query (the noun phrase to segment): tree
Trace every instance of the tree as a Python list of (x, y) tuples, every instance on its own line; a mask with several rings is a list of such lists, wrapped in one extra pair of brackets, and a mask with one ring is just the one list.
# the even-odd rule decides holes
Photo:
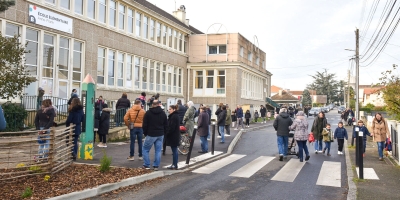
[(302, 97), (302, 105), (304, 106), (313, 104), (312, 103), (312, 101), (309, 90), (305, 89), (303, 92)]
[(11, 6), (14, 6), (15, 4), (15, 0), (0, 0), (0, 12), (4, 12), (6, 10)]
[[(397, 75), (392, 75), (393, 71), (392, 70), (388, 70), (382, 73), (381, 72), (382, 76), (379, 80), (382, 82), (380, 84), (384, 86), (380, 91), (383, 92), (383, 98), (386, 104), (386, 109), (390, 115), (394, 116), (395, 120), (400, 120), (400, 93), (399, 95), (400, 87), (400, 77)], [(397, 66), (398, 65), (393, 65), (393, 70), (396, 70)]]
[(24, 54), (29, 52), (25, 51), (25, 47), (19, 42), (19, 37), (20, 36), (16, 35), (12, 38), (8, 38), (1, 36), (0, 32), (0, 99), (8, 99), (17, 97), (22, 95), (23, 89), (36, 80), (35, 78), (29, 77), (28, 71), (26, 69), (25, 65), (23, 65), (23, 59)]
[(341, 79), (338, 83), (339, 90), (338, 92), (336, 101), (341, 105), (344, 104), (344, 99), (347, 93), (347, 90), (345, 89), (347, 84), (348, 83), (342, 80)]
[(327, 103), (331, 103), (337, 99), (338, 97), (339, 89), (338, 91), (339, 85), (338, 81), (335, 80), (336, 76), (335, 74), (329, 74), (325, 68), (325, 72), (318, 72), (314, 75), (309, 75), (314, 78), (314, 80), (311, 84), (307, 85), (307, 89), (311, 90), (315, 90), (317, 93), (317, 95), (327, 95)]

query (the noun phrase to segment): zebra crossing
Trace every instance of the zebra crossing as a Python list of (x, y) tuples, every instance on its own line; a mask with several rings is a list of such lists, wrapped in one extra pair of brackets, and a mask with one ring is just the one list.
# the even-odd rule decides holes
[[(341, 187), (341, 162), (323, 161), (316, 185), (324, 186), (337, 187)], [(260, 156), (240, 168), (229, 175), (230, 177), (249, 178), (255, 174), (265, 166), (277, 159), (276, 157), (266, 156)], [(300, 173), (304, 166), (305, 166), (306, 162), (301, 162), (297, 159), (291, 159), (270, 179), (273, 181), (290, 182), (294, 182), (296, 178)], [(211, 174), (237, 161), (246, 156), (247, 155), (235, 154), (231, 154), (231, 155), (211, 163), (192, 171), (193, 173), (204, 174)]]

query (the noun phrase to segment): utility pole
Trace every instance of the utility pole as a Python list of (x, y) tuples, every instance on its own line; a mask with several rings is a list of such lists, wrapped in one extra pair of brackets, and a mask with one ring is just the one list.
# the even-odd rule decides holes
[(355, 33), (356, 35), (356, 69), (356, 77), (355, 92), (356, 96), (355, 107), (356, 112), (355, 113), (355, 119), (358, 120), (360, 119), (359, 112), (359, 29), (356, 29)]
[(348, 108), (350, 107), (350, 70), (348, 70), (348, 81), (347, 96), (347, 104), (345, 104), (347, 109)]

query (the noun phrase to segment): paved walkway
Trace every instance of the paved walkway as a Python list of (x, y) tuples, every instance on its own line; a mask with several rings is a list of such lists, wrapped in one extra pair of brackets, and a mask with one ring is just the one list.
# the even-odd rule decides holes
[[(137, 153), (137, 141), (135, 147), (135, 161), (128, 161), (127, 158), (129, 156), (130, 148), (130, 143), (128, 140), (127, 142), (107, 143), (108, 148), (100, 148), (95, 145), (94, 150), (94, 156), (93, 160), (78, 160), (75, 162), (84, 163), (95, 164), (99, 164), (100, 160), (103, 155), (103, 151), (107, 153), (107, 156), (112, 156), (112, 165), (122, 167), (129, 167), (134, 168), (143, 166), (143, 161), (140, 161)], [(220, 145), (219, 140), (221, 139), (217, 138), (218, 134), (217, 129), (215, 135), (215, 155), (219, 153), (226, 153), (230, 144), (239, 131), (231, 128), (231, 137), (225, 137), (225, 143)], [(201, 150), (200, 141), (199, 136), (196, 136), (192, 153), (191, 158), (198, 157), (197, 161), (211, 157), (211, 155), (208, 156), (197, 152)], [(165, 155), (161, 157), (160, 170), (162, 166), (163, 167), (168, 166), (172, 164), (172, 152), (168, 146)], [(260, 123), (250, 125), (250, 128), (261, 126), (271, 125), (273, 122), (272, 120), (262, 124)], [(187, 157), (186, 155), (178, 154), (179, 162), (184, 162)], [(154, 145), (150, 152), (150, 160), (152, 165), (154, 158)], [(209, 153), (211, 150), (211, 139), (209, 142)], [(182, 167), (179, 163), (177, 167)]]

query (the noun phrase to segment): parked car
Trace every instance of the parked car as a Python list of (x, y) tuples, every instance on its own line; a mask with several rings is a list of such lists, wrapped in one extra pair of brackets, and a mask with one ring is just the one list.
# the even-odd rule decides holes
[(327, 107), (323, 107), (321, 108), (322, 112), (326, 113), (330, 111), (329, 110)]
[(345, 111), (345, 107), (341, 106), (342, 107), (338, 107), (338, 109), (337, 109), (339, 114), (341, 114)]
[(310, 109), (308, 113), (309, 116), (317, 116), (320, 111), (321, 113), (321, 107), (314, 107)]

